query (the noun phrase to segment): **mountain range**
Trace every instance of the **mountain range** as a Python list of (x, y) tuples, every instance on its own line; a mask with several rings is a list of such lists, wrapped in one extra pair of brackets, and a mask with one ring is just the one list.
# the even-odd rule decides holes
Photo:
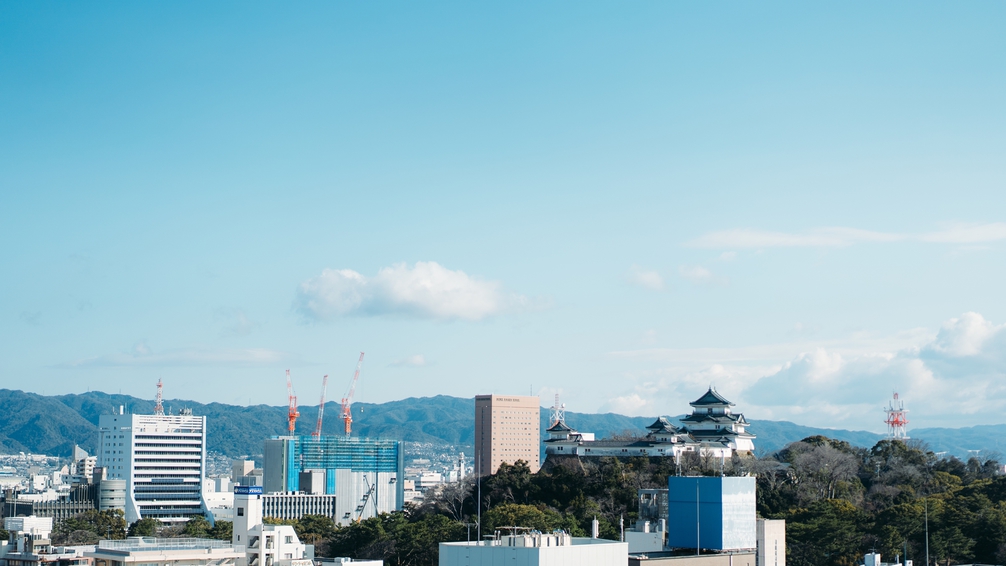
[[(98, 415), (117, 412), (121, 406), (127, 412), (152, 414), (154, 401), (101, 392), (48, 396), (0, 388), (0, 405), (5, 409), (0, 417), (0, 453), (27, 452), (69, 457), (75, 443), (93, 453), (97, 442)], [(440, 395), (435, 397), (411, 398), (379, 404), (357, 403), (353, 405), (353, 433), (362, 436), (392, 438), (413, 442), (456, 445), (466, 452), (472, 449), (474, 434), (474, 399)], [(182, 409), (191, 409), (194, 414), (208, 417), (207, 448), (232, 457), (261, 454), (263, 438), (287, 433), (287, 407), (262, 405), (242, 406), (181, 400), (165, 400), (165, 409), (176, 413)], [(911, 436), (926, 442), (931, 450), (965, 458), (973, 451), (1004, 452), (1001, 439), (1006, 437), (1006, 424), (956, 428), (931, 428), (910, 430)], [(757, 435), (756, 444), (758, 454), (770, 453), (791, 442), (815, 435), (823, 435), (863, 447), (871, 447), (884, 436), (872, 432), (808, 427), (785, 421), (750, 420), (749, 430)], [(610, 413), (600, 414), (566, 412), (566, 423), (577, 430), (595, 433), (597, 439), (619, 434), (643, 434), (656, 417), (632, 417)], [(324, 434), (342, 434), (343, 422), (338, 419), (339, 405), (333, 401), (325, 406)], [(302, 417), (297, 421), (296, 434), (308, 434), (315, 429), (318, 406), (300, 407)], [(542, 408), (542, 431), (547, 427), (548, 410)]]

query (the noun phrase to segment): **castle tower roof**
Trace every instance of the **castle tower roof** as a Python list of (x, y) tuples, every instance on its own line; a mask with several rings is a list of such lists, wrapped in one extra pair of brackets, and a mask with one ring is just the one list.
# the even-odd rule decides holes
[(690, 403), (692, 407), (729, 406), (733, 406), (734, 404), (723, 397), (711, 386), (706, 393), (698, 399)]

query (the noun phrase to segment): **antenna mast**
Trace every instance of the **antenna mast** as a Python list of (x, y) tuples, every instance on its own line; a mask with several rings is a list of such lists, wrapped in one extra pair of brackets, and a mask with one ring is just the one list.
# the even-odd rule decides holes
[(904, 407), (904, 402), (900, 400), (897, 392), (895, 392), (889, 406), (885, 411), (887, 415), (885, 422), (888, 426), (888, 439), (904, 440), (908, 439), (906, 427), (909, 422), (907, 418), (907, 411)]
[(160, 377), (157, 383), (156, 396), (154, 411), (155, 415), (163, 416), (164, 414), (163, 406), (162, 385), (162, 381)]
[(340, 418), (344, 419), (345, 427), (345, 434), (347, 438), (351, 435), (351, 427), (352, 419), (351, 406), (364, 357), (364, 352), (361, 352), (348, 395), (342, 399), (341, 411)]
[(316, 430), (312, 434), (313, 437), (320, 437), (322, 430), (323, 418), (327, 386), (328, 376), (327, 374), (323, 376), (323, 383), (319, 408), (319, 412), (316, 426)]
[(565, 405), (559, 403), (559, 394), (556, 392), (554, 399), (554, 404), (550, 409), (550, 422), (549, 427), (561, 422), (561, 423), (565, 424)]
[(288, 401), (289, 405), (288, 410), (288, 429), (291, 436), (294, 435), (296, 419), (300, 416), (300, 414), (297, 408), (297, 398), (294, 392), (290, 375), (290, 370), (286, 370), (286, 376), (288, 396)]

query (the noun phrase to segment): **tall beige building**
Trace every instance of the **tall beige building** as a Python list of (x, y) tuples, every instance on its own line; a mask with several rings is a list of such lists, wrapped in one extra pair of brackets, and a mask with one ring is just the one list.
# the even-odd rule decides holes
[(537, 472), (540, 466), (540, 402), (538, 396), (486, 395), (476, 395), (475, 400), (475, 472), (484, 475), (494, 474), (501, 463), (513, 464), (518, 460), (525, 460), (532, 472)]

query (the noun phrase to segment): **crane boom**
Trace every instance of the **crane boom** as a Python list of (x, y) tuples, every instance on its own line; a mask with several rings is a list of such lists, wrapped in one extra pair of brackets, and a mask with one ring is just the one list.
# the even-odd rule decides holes
[(294, 434), (296, 420), (300, 415), (300, 414), (297, 408), (297, 397), (295, 396), (290, 375), (290, 370), (286, 370), (286, 376), (288, 395), (289, 408), (288, 409), (288, 429), (291, 436)]
[(342, 400), (340, 417), (344, 420), (345, 426), (345, 433), (346, 437), (350, 437), (352, 420), (351, 405), (360, 373), (360, 371), (364, 357), (364, 352), (361, 352), (358, 363), (351, 384), (348, 394)]
[(324, 410), (328, 376), (327, 374), (323, 376), (323, 383), (319, 408), (319, 412), (315, 431), (312, 434), (313, 437), (320, 437), (322, 430)]

